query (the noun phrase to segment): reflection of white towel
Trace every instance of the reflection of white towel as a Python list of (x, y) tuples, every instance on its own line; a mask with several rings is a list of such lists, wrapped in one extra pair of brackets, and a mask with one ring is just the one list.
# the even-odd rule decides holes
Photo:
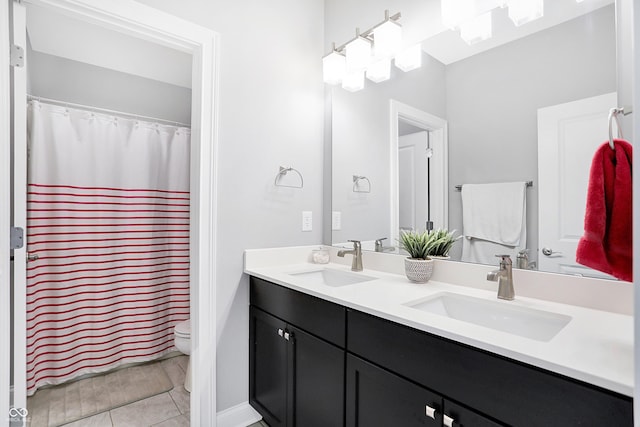
[(463, 224), (463, 247), (462, 260), (470, 262), (495, 264), (495, 254), (510, 254), (514, 260), (519, 250), (526, 248), (526, 184), (521, 181), (511, 183), (481, 184), (466, 184), (462, 188)]

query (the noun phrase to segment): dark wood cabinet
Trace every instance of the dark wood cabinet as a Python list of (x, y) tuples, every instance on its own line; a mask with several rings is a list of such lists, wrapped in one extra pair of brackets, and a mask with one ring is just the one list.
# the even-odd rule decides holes
[[(546, 427), (554, 425), (571, 426), (633, 426), (633, 403), (632, 398), (504, 357), (354, 310), (348, 310), (348, 351), (372, 363), (441, 394), (452, 402), (459, 402), (480, 414), (484, 414), (506, 425), (536, 427)], [(450, 406), (452, 410), (460, 411), (456, 406)]]
[(287, 343), (279, 332), (286, 330), (286, 323), (257, 309), (251, 308), (250, 313), (250, 334), (251, 338), (250, 363), (250, 389), (251, 403), (261, 414), (270, 427), (281, 427), (286, 426), (288, 402), (287, 395), (288, 366)]
[(441, 395), (350, 354), (347, 359), (346, 425), (352, 427), (383, 427), (392, 426), (415, 427), (501, 427), (504, 426), (470, 409), (446, 399)]
[(498, 427), (503, 426), (633, 426), (633, 402), (632, 398), (539, 368), (336, 304), (253, 277), (251, 281), (250, 337), (250, 402), (270, 426), (330, 427), (335, 426), (361, 427), (392, 426)]
[[(345, 315), (344, 308), (316, 298), (310, 297), (264, 281), (256, 281), (252, 279), (250, 318), (250, 403), (263, 417), (270, 427), (290, 426), (309, 427), (339, 427), (344, 425), (344, 387), (345, 349), (330, 342), (344, 342)], [(330, 320), (324, 324), (316, 320), (322, 317), (336, 315), (342, 315), (342, 324), (337, 328), (325, 329)], [(281, 307), (284, 302), (294, 300), (298, 305), (294, 310)], [(318, 336), (291, 322), (291, 318), (322, 335)], [(273, 315), (273, 311), (279, 314), (289, 314), (290, 318), (283, 319)], [(279, 294), (280, 298), (271, 298), (270, 291)]]
[(352, 427), (424, 426), (433, 427), (442, 426), (442, 397), (361, 359), (349, 354), (347, 360), (346, 425)]
[(291, 407), (293, 411), (292, 417), (294, 421), (291, 425), (303, 427), (316, 427), (344, 426), (344, 379), (345, 351), (297, 328), (289, 326), (291, 333), (291, 343), (290, 350), (293, 354), (290, 371), (293, 376), (293, 382)]

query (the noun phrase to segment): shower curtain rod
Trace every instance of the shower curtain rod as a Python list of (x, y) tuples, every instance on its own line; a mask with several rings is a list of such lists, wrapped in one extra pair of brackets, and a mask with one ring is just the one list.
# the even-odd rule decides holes
[(190, 124), (181, 123), (179, 122), (162, 119), (134, 114), (112, 110), (79, 104), (36, 96), (28, 94), (27, 95), (28, 100), (33, 100), (50, 104), (67, 107), (82, 109), (95, 112), (119, 116), (124, 118), (128, 118), (156, 122), (162, 124), (180, 127), (191, 128)]

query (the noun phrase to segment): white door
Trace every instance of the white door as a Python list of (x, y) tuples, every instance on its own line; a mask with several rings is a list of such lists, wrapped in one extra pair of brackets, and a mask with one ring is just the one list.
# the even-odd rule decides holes
[(429, 136), (427, 130), (398, 137), (398, 146), (399, 205), (399, 229), (424, 230), (427, 219), (428, 190), (427, 153)]
[(539, 191), (539, 270), (603, 278), (613, 277), (575, 263), (577, 244), (584, 231), (583, 227), (589, 174), (592, 159), (598, 147), (608, 139), (608, 110), (618, 105), (616, 92), (539, 109), (538, 114), (538, 169)]

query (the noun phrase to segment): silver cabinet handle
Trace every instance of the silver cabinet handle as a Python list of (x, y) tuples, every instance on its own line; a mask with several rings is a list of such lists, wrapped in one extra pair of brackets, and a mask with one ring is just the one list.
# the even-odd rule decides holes
[(443, 414), (443, 425), (446, 427), (453, 427), (454, 425), (454, 419), (445, 414)]
[(436, 411), (435, 409), (427, 405), (425, 406), (426, 416), (429, 417), (435, 420), (435, 415)]
[(282, 337), (284, 333), (283, 329), (279, 328), (277, 331), (278, 335)]
[(290, 336), (289, 332), (286, 332), (285, 330), (284, 335), (284, 339), (288, 341), (290, 340)]
[(29, 254), (28, 252), (27, 257), (27, 262), (35, 261), (39, 259), (39, 256), (36, 254)]

